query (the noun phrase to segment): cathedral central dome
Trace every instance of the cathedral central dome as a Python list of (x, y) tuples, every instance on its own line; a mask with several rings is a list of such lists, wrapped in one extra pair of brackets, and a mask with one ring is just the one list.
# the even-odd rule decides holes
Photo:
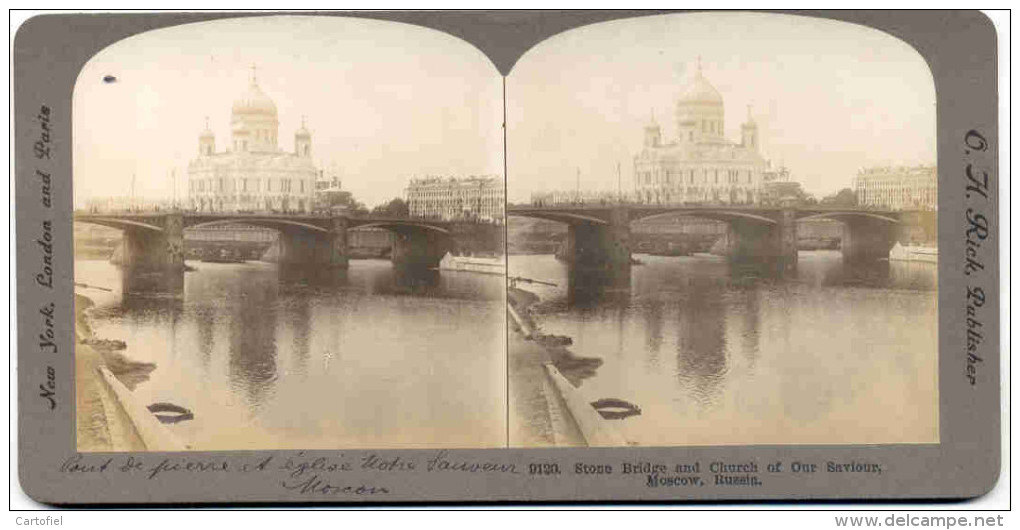
[(722, 96), (703, 76), (699, 65), (697, 73), (692, 81), (687, 84), (681, 92), (678, 99), (678, 104), (704, 104), (723, 105), (723, 100)]
[(277, 108), (274, 102), (262, 91), (253, 79), (247, 91), (233, 103), (232, 112), (235, 115), (257, 115), (277, 117)]

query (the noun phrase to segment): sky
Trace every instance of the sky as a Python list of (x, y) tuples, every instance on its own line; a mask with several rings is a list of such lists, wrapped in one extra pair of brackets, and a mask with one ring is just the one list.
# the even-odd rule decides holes
[(926, 62), (911, 46), (883, 32), (849, 23), (789, 15), (754, 13), (697, 13), (634, 18), (586, 26), (553, 36), (525, 53), (507, 78), (507, 133), (508, 201), (527, 201), (533, 191), (575, 190), (579, 170), (582, 188), (617, 191), (619, 165), (623, 190), (633, 189), (633, 158), (642, 148), (643, 128), (655, 115), (666, 143), (675, 139), (674, 111), (677, 96), (701, 59), (704, 75), (725, 98), (725, 136), (738, 143), (749, 105), (758, 124), (764, 154), (776, 164), (784, 164), (808, 192), (820, 197), (850, 186), (859, 168), (879, 165), (936, 164), (935, 88)]
[[(146, 32), (118, 42), (99, 52), (81, 71), (74, 95), (75, 206), (82, 206), (87, 198), (131, 195), (159, 198), (186, 197), (186, 164), (198, 154), (198, 136), (208, 118), (220, 151), (229, 143), (230, 106), (245, 90), (254, 63), (260, 87), (278, 104), (280, 148), (293, 150), (293, 134), (304, 116), (313, 136), (313, 157), (318, 167), (340, 173), (345, 188), (370, 207), (402, 195), (409, 178), (432, 175), (464, 176), (503, 173), (503, 80), (489, 60), (472, 45), (439, 31), (401, 23), (339, 17), (271, 16), (196, 23)], [(737, 141), (750, 104), (767, 158), (786, 166), (807, 191), (821, 197), (852, 185), (852, 178), (862, 166), (936, 163), (935, 90), (926, 63), (909, 45), (883, 32), (848, 23), (788, 15), (753, 13), (696, 13), (641, 17), (586, 26), (550, 37), (525, 53), (506, 80), (508, 200), (527, 201), (532, 192), (576, 188), (578, 173), (585, 189), (632, 189), (633, 158), (641, 149), (643, 128), (654, 114), (667, 143), (675, 137), (674, 103), (700, 56), (704, 74), (725, 98), (727, 138)], [(103, 83), (106, 74), (116, 76), (116, 83)]]
[[(186, 167), (198, 153), (198, 138), (207, 117), (220, 152), (229, 144), (231, 103), (246, 91), (254, 63), (259, 86), (278, 106), (280, 148), (292, 152), (294, 134), (304, 116), (312, 137), (313, 158), (320, 169), (336, 168), (346, 189), (370, 207), (401, 196), (409, 178), (430, 175), (458, 176), (503, 174), (502, 79), (487, 57), (468, 43), (441, 32), (408, 24), (339, 17), (270, 16), (195, 23), (146, 32), (117, 42), (96, 54), (81, 71), (74, 91), (73, 118), (75, 205), (81, 207), (89, 197), (130, 196), (133, 177), (135, 197), (173, 198), (187, 195)], [(116, 83), (102, 82), (105, 75), (116, 76)]]

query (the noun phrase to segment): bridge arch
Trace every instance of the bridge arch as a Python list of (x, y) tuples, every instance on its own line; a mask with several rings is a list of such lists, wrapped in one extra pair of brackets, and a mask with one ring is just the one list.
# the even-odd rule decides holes
[(507, 211), (507, 217), (526, 217), (539, 219), (563, 223), (569, 225), (585, 224), (604, 225), (609, 225), (608, 221), (597, 217), (571, 212), (528, 211)]
[(225, 219), (216, 219), (188, 225), (183, 228), (190, 229), (229, 225), (246, 225), (279, 230), (290, 227), (299, 228), (306, 231), (315, 232), (326, 234), (331, 233), (328, 229), (317, 225), (290, 219), (274, 218), (229, 218)]
[(900, 224), (900, 220), (893, 217), (872, 212), (862, 211), (833, 211), (831, 212), (820, 212), (814, 213), (797, 218), (798, 221), (817, 219), (831, 219), (839, 221), (847, 220), (845, 218), (873, 219), (892, 224)]
[(163, 227), (139, 221), (128, 219), (104, 218), (82, 217), (73, 219), (76, 222), (87, 223), (125, 231), (129, 230), (133, 228), (138, 228), (160, 233), (165, 231)]
[(754, 221), (766, 225), (777, 225), (778, 221), (767, 217), (746, 212), (721, 210), (680, 209), (661, 212), (651, 212), (646, 215), (642, 215), (638, 212), (632, 217), (631, 221), (646, 221), (657, 218), (666, 217), (696, 217), (716, 221), (729, 223), (735, 220), (745, 220)]
[(377, 228), (381, 228), (395, 231), (396, 228), (402, 228), (402, 227), (423, 229), (433, 231), (447, 235), (451, 233), (448, 229), (438, 226), (425, 223), (410, 221), (404, 221), (391, 220), (387, 221), (381, 221), (369, 222), (362, 224), (351, 224), (350, 229)]

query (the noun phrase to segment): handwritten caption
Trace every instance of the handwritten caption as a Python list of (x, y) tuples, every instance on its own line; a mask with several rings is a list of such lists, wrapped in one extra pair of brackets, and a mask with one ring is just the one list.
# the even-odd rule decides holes
[(281, 489), (302, 496), (380, 496), (392, 493), (392, 486), (381, 486), (365, 480), (365, 474), (380, 475), (418, 473), (427, 474), (524, 475), (517, 464), (491, 460), (475, 460), (452, 457), (448, 451), (442, 450), (423, 457), (414, 457), (373, 453), (350, 455), (342, 453), (330, 456), (309, 455), (302, 451), (294, 455), (257, 455), (249, 459), (184, 456), (179, 457), (126, 455), (120, 456), (99, 456), (76, 454), (63, 461), (59, 469), (61, 473), (72, 475), (128, 475), (155, 482), (172, 476), (190, 475), (262, 475), (275, 480)]

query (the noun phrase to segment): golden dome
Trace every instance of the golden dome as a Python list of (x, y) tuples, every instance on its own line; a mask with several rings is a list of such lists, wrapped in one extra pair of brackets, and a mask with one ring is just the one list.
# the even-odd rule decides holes
[(277, 108), (275, 104), (259, 87), (253, 78), (247, 91), (233, 103), (232, 110), (232, 114), (237, 115), (259, 115), (277, 117)]
[(700, 104), (723, 105), (723, 99), (721, 95), (702, 75), (701, 68), (699, 62), (697, 72), (693, 79), (681, 92), (678, 98), (678, 104)]

